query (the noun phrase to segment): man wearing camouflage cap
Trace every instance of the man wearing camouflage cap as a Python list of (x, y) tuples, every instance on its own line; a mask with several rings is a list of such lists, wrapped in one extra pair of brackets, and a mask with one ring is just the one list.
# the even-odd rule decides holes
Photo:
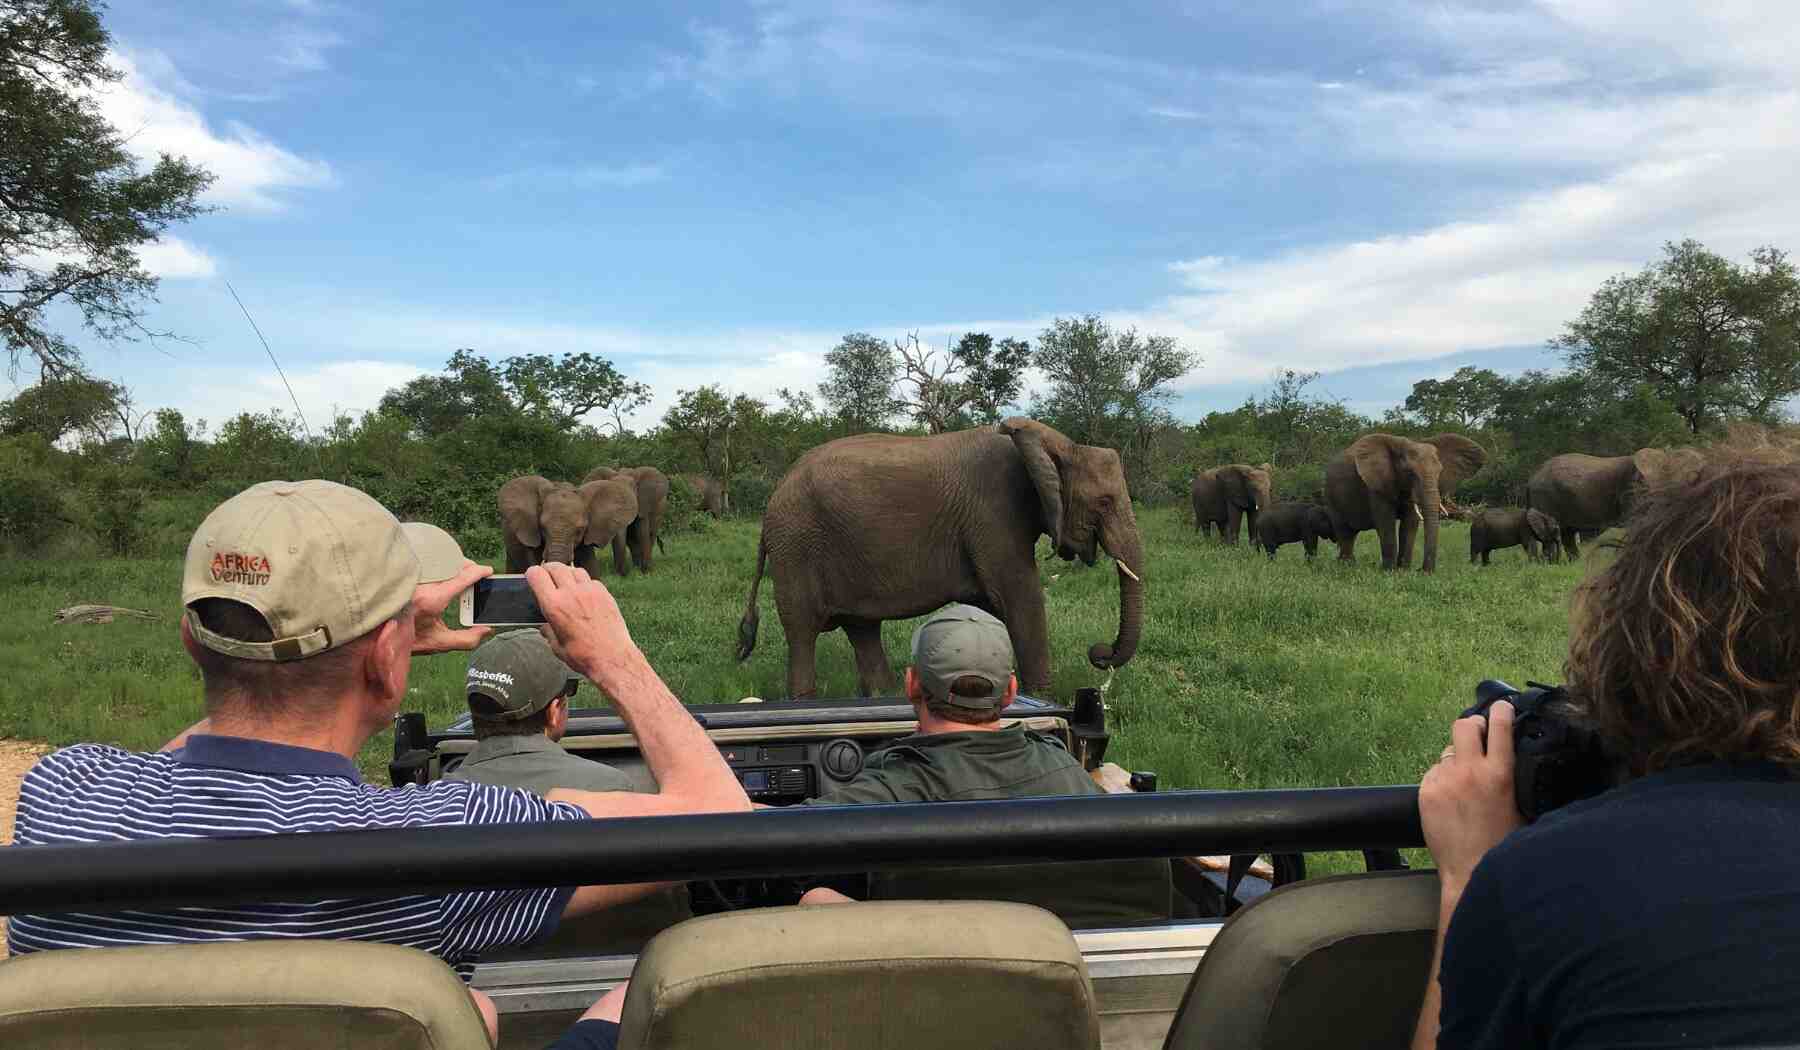
[[(954, 603), (929, 616), (914, 633), (904, 687), (918, 717), (917, 732), (869, 755), (861, 772), (849, 782), (833, 786), (813, 801), (821, 805), (980, 800), (1104, 793), (1078, 761), (1055, 739), (1015, 726), (1003, 729), (1000, 716), (1017, 694), (1013, 652), (1005, 625), (985, 610)], [(1073, 927), (1099, 927), (1168, 919), (1172, 892), (1168, 861), (1154, 859), (966, 868), (927, 868), (869, 874), (868, 895), (877, 899), (984, 899), (1018, 901), (1047, 908)], [(835, 903), (851, 899), (839, 891), (819, 886), (803, 896), (802, 903)]]
[(476, 747), (447, 778), (520, 788), (544, 795), (560, 787), (597, 791), (632, 791), (638, 788), (630, 776), (614, 767), (572, 755), (559, 745), (568, 724), (569, 698), (577, 688), (581, 677), (555, 656), (548, 643), (535, 628), (507, 632), (485, 642), (470, 657), (465, 687)]
[[(41, 759), (22, 783), (14, 838), (17, 846), (196, 836), (228, 836), (746, 810), (750, 802), (716, 748), (635, 647), (610, 593), (580, 570), (559, 564), (533, 567), (525, 574), (565, 661), (612, 696), (660, 786), (658, 794), (558, 790), (547, 797), (462, 780), (392, 788), (363, 784), (354, 760), (370, 738), (390, 724), (405, 696), (412, 656), (473, 648), (490, 629), (451, 630), (440, 618), (454, 597), (492, 570), (465, 560), (451, 537), (428, 525), (401, 523), (374, 499), (346, 485), (312, 480), (259, 483), (215, 507), (192, 536), (183, 573), (181, 637), (202, 678), (206, 717), (154, 754), (90, 744), (67, 747)], [(587, 915), (659, 888), (593, 886), (402, 895), (390, 898), (250, 904), (109, 914), (15, 914), (8, 923), (13, 954), (52, 949), (234, 940), (259, 937), (378, 940), (410, 945), (440, 956), (468, 980), (482, 953), (547, 935), (564, 915)], [(474, 997), (493, 1029), (492, 1006)]]

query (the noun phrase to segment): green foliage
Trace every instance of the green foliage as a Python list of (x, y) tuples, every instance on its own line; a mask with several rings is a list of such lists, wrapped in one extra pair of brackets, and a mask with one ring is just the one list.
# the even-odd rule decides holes
[(1174, 397), (1169, 385), (1196, 367), (1199, 359), (1168, 336), (1140, 336), (1134, 328), (1118, 332), (1096, 314), (1072, 318), (1056, 317), (1039, 337), (1033, 363), (1048, 379), (1050, 386), (1035, 398), (1031, 414), (1057, 428), (1078, 443), (1118, 449), (1133, 490), (1148, 490), (1150, 479), (1156, 475), (1156, 453), (1162, 437), (1178, 425), (1164, 406)]
[(1023, 392), (1025, 373), (1031, 362), (1031, 347), (1028, 341), (1010, 338), (995, 342), (988, 333), (970, 331), (962, 336), (952, 351), (953, 358), (966, 370), (973, 422), (987, 424), (996, 423), (1006, 415), (1006, 410), (1017, 404)]
[(732, 479), (728, 489), (730, 505), (735, 515), (753, 515), (759, 518), (766, 509), (770, 497), (774, 491), (775, 483), (768, 479), (754, 476), (740, 475)]
[(116, 557), (124, 557), (139, 551), (142, 546), (146, 530), (144, 512), (148, 494), (145, 487), (146, 477), (142, 473), (126, 468), (111, 466), (96, 472), (83, 494), (93, 531), (107, 554)]
[(1768, 246), (1752, 252), (1749, 267), (1739, 267), (1691, 239), (1665, 245), (1665, 258), (1636, 274), (1610, 277), (1558, 340), (1573, 368), (1621, 395), (1643, 384), (1679, 414), (1693, 435), (1735, 418), (1774, 423), (1778, 405), (1800, 393), (1800, 276), (1782, 251)]
[(0, 437), (0, 541), (14, 551), (35, 551), (60, 529), (66, 520), (63, 504), (64, 483), (56, 475), (52, 463), (55, 454), (40, 434)]
[(52, 443), (74, 434), (95, 442), (104, 439), (119, 408), (123, 390), (118, 384), (91, 377), (73, 369), (44, 372), (39, 381), (0, 405), (0, 436), (35, 434)]
[(900, 364), (893, 349), (887, 342), (864, 332), (851, 332), (824, 356), (829, 376), (819, 387), (822, 399), (850, 434), (883, 429), (898, 409), (893, 388), (900, 374)]
[(120, 131), (106, 124), (93, 95), (122, 76), (106, 62), (111, 41), (91, 0), (0, 0), (0, 169), (5, 201), (0, 211), (0, 336), (13, 368), (29, 357), (48, 375), (59, 376), (78, 370), (79, 351), (51, 328), (48, 315), (57, 304), (77, 310), (87, 328), (103, 338), (130, 339), (151, 334), (141, 324), (143, 306), (152, 296), (158, 281), (141, 264), (137, 253), (169, 228), (206, 210), (197, 201), (213, 177), (188, 161), (165, 154), (147, 171), (140, 171)]

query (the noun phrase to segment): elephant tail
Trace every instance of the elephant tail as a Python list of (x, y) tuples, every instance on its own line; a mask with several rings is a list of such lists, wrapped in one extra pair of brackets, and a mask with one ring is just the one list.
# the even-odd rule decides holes
[(748, 659), (753, 651), (756, 643), (759, 617), (757, 594), (763, 574), (767, 555), (766, 541), (760, 535), (756, 565), (746, 611), (738, 627), (738, 640), (735, 658), (740, 662)]

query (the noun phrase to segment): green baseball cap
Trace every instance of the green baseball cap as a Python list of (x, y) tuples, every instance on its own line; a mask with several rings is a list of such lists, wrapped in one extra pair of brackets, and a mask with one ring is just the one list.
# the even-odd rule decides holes
[(333, 482), (314, 480), (261, 482), (226, 500), (207, 515), (191, 539), (183, 567), (182, 605), (206, 598), (225, 598), (248, 605), (262, 615), (274, 637), (270, 642), (252, 642), (222, 636), (204, 627), (190, 611), (186, 616), (191, 634), (202, 646), (236, 658), (271, 661), (297, 660), (344, 645), (380, 627), (405, 607), (419, 584), (451, 579), (466, 562), (455, 540), (438, 527), (422, 523), (401, 523), (380, 503), (359, 490)]
[[(1014, 656), (1006, 626), (991, 614), (970, 605), (953, 603), (933, 614), (912, 635), (911, 662), (924, 691), (939, 703), (982, 713), (1001, 707), (1014, 666)], [(951, 696), (950, 685), (958, 679), (971, 676), (986, 680), (992, 688), (988, 697)]]
[(580, 676), (555, 656), (547, 642), (537, 630), (528, 628), (500, 634), (486, 641), (471, 654), (466, 679), (466, 693), (485, 697), (499, 708), (499, 713), (485, 716), (511, 721), (528, 717), (546, 708), (552, 700), (568, 691), (570, 682), (580, 682)]

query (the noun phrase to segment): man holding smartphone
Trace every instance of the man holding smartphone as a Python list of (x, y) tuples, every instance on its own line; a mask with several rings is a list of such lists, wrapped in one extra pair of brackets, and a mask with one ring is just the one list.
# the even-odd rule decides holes
[[(311, 481), (259, 483), (214, 508), (191, 539), (184, 568), (182, 641), (201, 673), (206, 716), (157, 753), (136, 753), (97, 744), (68, 746), (42, 759), (22, 782), (15, 834), (18, 846), (393, 827), (415, 827), (748, 810), (751, 804), (717, 749), (636, 648), (610, 594), (583, 571), (559, 564), (533, 567), (527, 574), (561, 659), (612, 696), (661, 789), (656, 793), (555, 790), (544, 798), (521, 790), (454, 780), (396, 789), (361, 783), (354, 760), (368, 740), (391, 722), (405, 695), (412, 656), (473, 648), (487, 629), (451, 630), (440, 618), (455, 596), (492, 571), (467, 561), (442, 530), (401, 522), (367, 494), (332, 482)], [(10, 951), (270, 938), (363, 939), (405, 944), (436, 953), (467, 979), (483, 952), (543, 937), (564, 917), (594, 912), (662, 888), (658, 884), (400, 895), (375, 899), (249, 904), (101, 914), (14, 915), (8, 927)], [(492, 1031), (493, 1007), (476, 995)]]

